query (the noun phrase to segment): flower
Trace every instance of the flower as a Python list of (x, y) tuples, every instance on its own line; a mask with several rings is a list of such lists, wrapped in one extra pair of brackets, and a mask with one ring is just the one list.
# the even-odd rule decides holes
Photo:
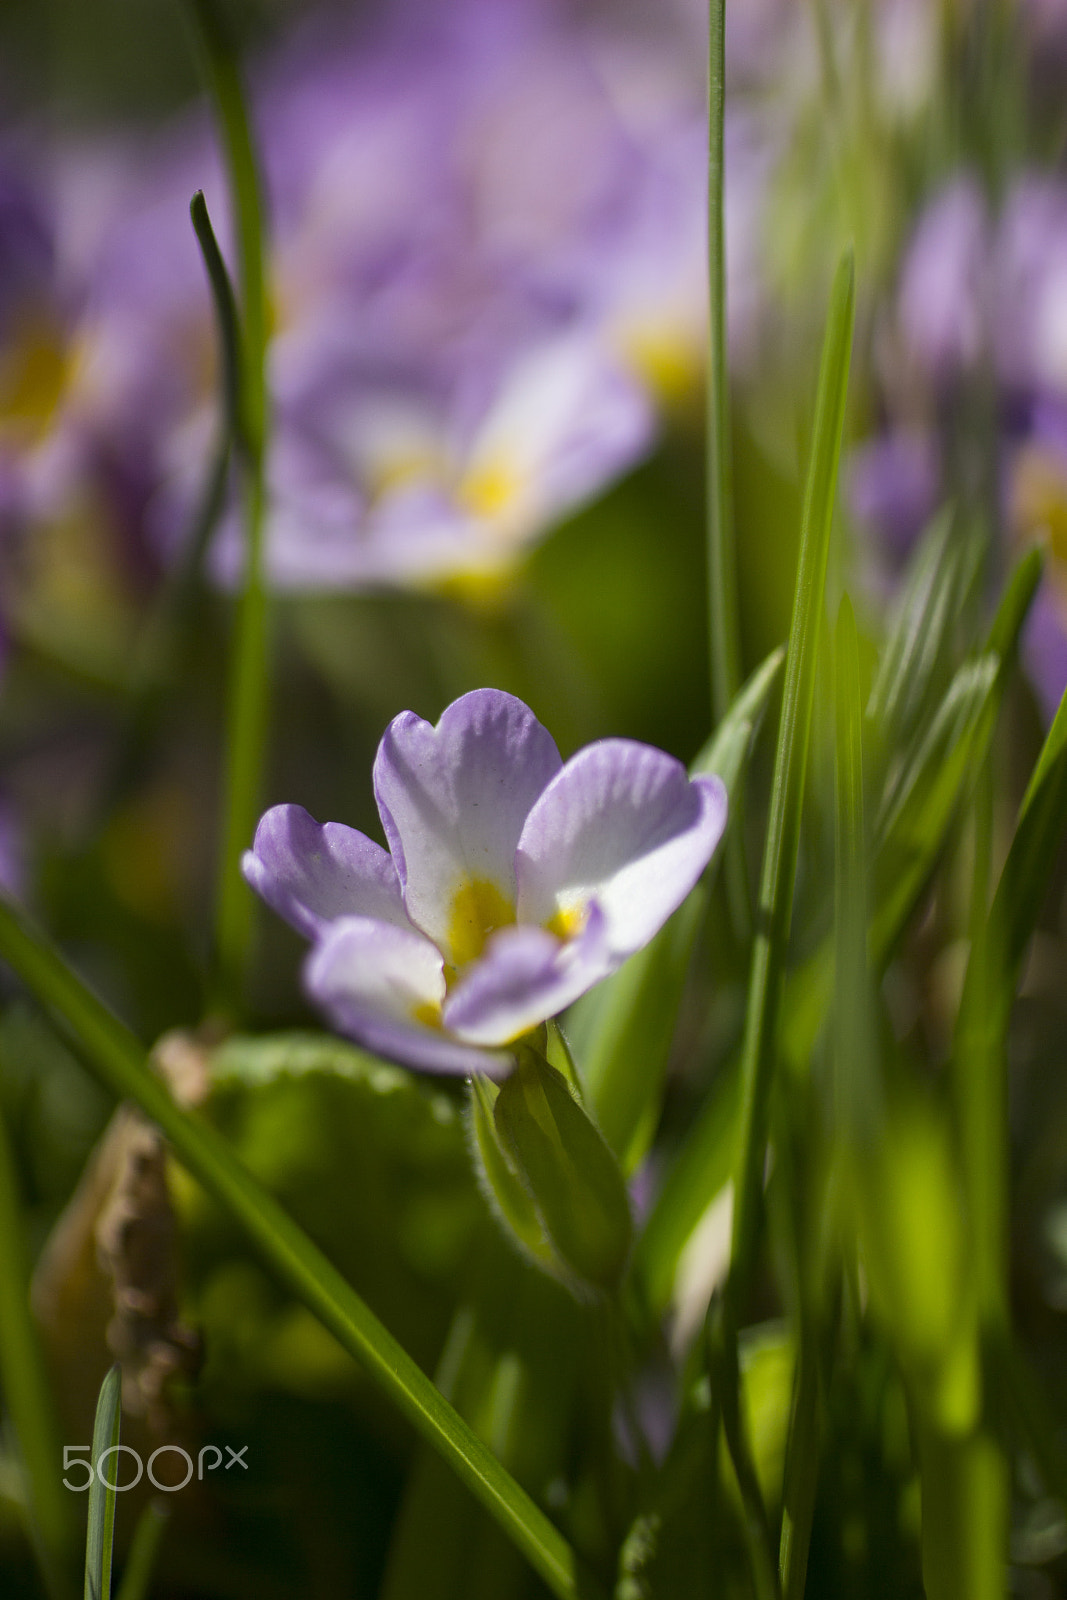
[(550, 735), (521, 701), (495, 689), (479, 689), (452, 703), (433, 727), (408, 710), (393, 720), (380, 743), (374, 769), (375, 793), (389, 851), (339, 822), (320, 825), (299, 805), (278, 805), (264, 815), (242, 865), (249, 884), (314, 945), (304, 970), (307, 989), (341, 1030), (376, 1052), (417, 1068), (451, 1073), (506, 1073), (513, 1062), (505, 1047), (568, 1005), (649, 941), (693, 887), (723, 834), (727, 811), (724, 787), (715, 776), (690, 779), (680, 762), (649, 745), (609, 738), (585, 747), (564, 764)]

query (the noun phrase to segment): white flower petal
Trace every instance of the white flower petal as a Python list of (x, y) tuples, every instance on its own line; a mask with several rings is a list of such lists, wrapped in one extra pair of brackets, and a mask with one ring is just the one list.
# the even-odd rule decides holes
[(517, 851), (520, 923), (545, 925), (562, 932), (579, 927), (593, 899), (605, 916), (607, 946), (619, 960), (644, 946), (694, 886), (724, 831), (727, 810), (725, 790), (717, 778), (690, 779), (681, 763), (657, 749), (630, 741), (613, 739), (587, 746), (570, 760), (532, 808)]
[(562, 765), (554, 741), (522, 701), (499, 691), (484, 688), (465, 695), (448, 707), (435, 727), (407, 711), (393, 720), (382, 739), (374, 769), (375, 793), (411, 920), (437, 943), (451, 964), (461, 965), (479, 953), (490, 930), (513, 920), (516, 896), (515, 849), (531, 806)]

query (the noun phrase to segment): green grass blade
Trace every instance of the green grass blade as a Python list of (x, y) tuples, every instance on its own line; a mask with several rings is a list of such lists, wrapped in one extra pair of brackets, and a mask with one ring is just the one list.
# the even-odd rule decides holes
[[(581, 1034), (582, 1081), (599, 1128), (628, 1173), (634, 1170), (646, 1153), (655, 1129), (677, 1013), (697, 934), (704, 916), (713, 879), (710, 871), (657, 936), (588, 998), (592, 1020)], [(784, 652), (777, 650), (759, 667), (737, 697), (716, 733), (693, 763), (693, 773), (717, 773), (722, 779), (733, 807), (760, 722), (780, 671)]]
[[(834, 1098), (838, 1135), (846, 1154), (855, 1154), (876, 1135), (871, 1105), (878, 1093), (867, 960), (866, 833), (864, 799), (863, 728), (858, 639), (853, 608), (846, 593), (839, 609), (834, 652), (835, 766), (834, 995)], [(784, 1600), (803, 1600), (819, 1461), (818, 1368), (816, 1321), (802, 1267), (798, 1268), (799, 1344), (794, 1401), (786, 1447), (778, 1572)]]
[(109, 1486), (118, 1482), (118, 1454), (106, 1458), (106, 1453), (119, 1444), (121, 1407), (121, 1369), (116, 1362), (105, 1376), (99, 1392), (92, 1440), (91, 1461), (93, 1477), (89, 1486), (84, 1600), (110, 1600), (113, 1538), (117, 1490)]
[(963, 595), (972, 582), (981, 549), (975, 537), (963, 537), (953, 510), (947, 508), (935, 519), (918, 548), (893, 610), (888, 639), (870, 695), (867, 713), (889, 746), (907, 737), (922, 713), (929, 691), (949, 653)]
[(1016, 828), (985, 925), (973, 942), (964, 984), (954, 1047), (954, 1075), (965, 1179), (975, 1239), (975, 1267), (980, 1307), (986, 1323), (998, 1328), (1007, 1318), (1008, 1172), (1007, 1031), (1022, 961), (1042, 907), (1067, 827), (1067, 699), (1065, 695), (1049, 730), (1021, 807)]
[(151, 747), (157, 715), (165, 695), (177, 644), (188, 624), (209, 542), (222, 514), (229, 478), (233, 442), (240, 437), (241, 350), (237, 311), (230, 280), (214, 234), (202, 192), (196, 192), (190, 205), (191, 218), (205, 264), (213, 298), (220, 356), (223, 417), (208, 472), (177, 562), (169, 571), (140, 645), (132, 679), (130, 706), (112, 769), (102, 790), (99, 812), (101, 821), (119, 804), (141, 769), (146, 751)]
[(139, 1517), (130, 1546), (116, 1600), (146, 1600), (156, 1564), (160, 1545), (169, 1521), (169, 1509), (162, 1500), (154, 1499), (148, 1503)]
[(0, 1377), (5, 1404), (24, 1472), (32, 1539), (49, 1592), (57, 1597), (65, 1592), (62, 1579), (76, 1554), (74, 1525), (58, 1469), (63, 1454), (39, 1338), (31, 1316), (29, 1297), (30, 1270), (24, 1247), (24, 1232), (14, 1154), (4, 1121), (0, 1116)]
[(301, 1229), (243, 1166), (224, 1139), (206, 1121), (177, 1107), (160, 1081), (150, 1073), (138, 1041), (87, 988), (16, 908), (0, 899), (0, 953), (36, 997), (55, 1015), (97, 1077), (119, 1096), (132, 1099), (170, 1140), (177, 1158), (215, 1200), (235, 1218), (275, 1272), (362, 1365), (413, 1427), (439, 1451), (561, 1600), (601, 1592), (560, 1533), (447, 1402), (413, 1360)]
[(735, 1061), (720, 1073), (688, 1137), (671, 1166), (636, 1243), (631, 1264), (631, 1276), (640, 1304), (651, 1322), (658, 1321), (670, 1303), (680, 1256), (705, 1214), (730, 1179), (736, 1166), (737, 1134), (741, 1085), (739, 1063)]
[(262, 188), (236, 55), (214, 0), (190, 0), (220, 130), (229, 178), (239, 255), (241, 380), (236, 401), (244, 459), (244, 570), (236, 615), (228, 694), (226, 759), (221, 850), (219, 858), (215, 936), (216, 981), (223, 1009), (237, 1009), (252, 926), (254, 899), (240, 873), (241, 855), (251, 842), (258, 813), (268, 725), (267, 597), (264, 574), (265, 461), (269, 424), (266, 372), (267, 323)]
[(205, 72), (216, 114), (231, 191), (237, 244), (243, 357), (240, 389), (241, 431), (245, 446), (254, 455), (262, 455), (267, 428), (267, 405), (265, 365), (268, 320), (264, 261), (262, 184), (235, 49), (215, 0), (188, 0)]
[(876, 909), (870, 936), (872, 962), (877, 968), (884, 964), (904, 927), (941, 851), (951, 821), (988, 753), (1004, 691), (1014, 661), (1019, 637), (1041, 575), (1041, 556), (1032, 550), (1016, 566), (997, 611), (982, 656), (963, 664), (905, 769), (882, 806), (874, 827)]
[(736, 570), (732, 520), (732, 482), (726, 322), (724, 179), (725, 43), (725, 0), (711, 0), (708, 68), (709, 104), (708, 218), (709, 348), (706, 397), (706, 486), (707, 566), (709, 593), (709, 646), (713, 717), (717, 724), (725, 718), (741, 684)]
[[(948, 731), (930, 743), (924, 757), (925, 771), (914, 778), (914, 799), (909, 811), (912, 829), (908, 852), (902, 849), (892, 872), (876, 854), (872, 893), (882, 887), (872, 906), (868, 938), (871, 971), (881, 970), (896, 945), (943, 847), (978, 760), (987, 753), (1005, 679), (1041, 570), (1041, 559), (1032, 551), (1016, 567), (987, 639), (987, 657), (965, 664), (953, 682), (938, 713)], [(658, 1316), (667, 1306), (680, 1254), (726, 1179), (722, 1164), (736, 1137), (736, 1078), (731, 1078), (712, 1096), (666, 1175), (660, 1194), (635, 1248), (633, 1274), (640, 1293)], [(834, 958), (829, 940), (787, 978), (780, 1047), (798, 1072), (806, 1070), (834, 993)], [(1049, 761), (1054, 745), (1051, 734), (1041, 760)], [(945, 766), (946, 749), (952, 764)]]
[(864, 795), (863, 722), (860, 695), (858, 639), (853, 611), (847, 595), (842, 603), (838, 621), (835, 658), (835, 794), (834, 1073), (836, 1122), (848, 1148), (857, 1154), (877, 1136), (880, 1124), (877, 1104), (879, 1096), (867, 934), (868, 925), (867, 850)]
[(787, 657), (782, 709), (749, 989), (742, 1063), (742, 1091), (739, 1157), (735, 1187), (730, 1295), (734, 1308), (749, 1278), (757, 1250), (768, 1111), (783, 960), (789, 935), (814, 693), (817, 635), (823, 614), (825, 581), (844, 420), (854, 317), (854, 266), (851, 252), (845, 253), (835, 275), (820, 371), (812, 446), (803, 507), (800, 553)]
[(213, 229), (203, 192), (198, 190), (190, 203), (190, 214), (212, 293), (222, 366), (222, 393), (227, 420), (233, 437), (242, 440), (243, 424), (241, 409), (243, 354), (237, 306), (232, 284)]

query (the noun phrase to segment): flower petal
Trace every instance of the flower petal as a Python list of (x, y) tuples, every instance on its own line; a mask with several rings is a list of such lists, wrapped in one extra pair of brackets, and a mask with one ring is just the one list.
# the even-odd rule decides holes
[(275, 911), (309, 939), (319, 937), (330, 923), (340, 917), (356, 915), (408, 927), (395, 866), (386, 851), (359, 832), (339, 823), (318, 824), (302, 806), (290, 804), (273, 807), (261, 818), (252, 849), (243, 855), (242, 870), (247, 881)]
[(611, 972), (616, 965), (606, 948), (604, 916), (594, 903), (581, 934), (571, 941), (561, 941), (540, 927), (524, 926), (502, 929), (491, 938), (484, 955), (450, 994), (443, 1010), (447, 1027), (463, 1040), (487, 1046), (504, 1045), (559, 1012)]
[[(446, 709), (435, 728), (409, 711), (393, 719), (381, 742), (374, 769), (375, 793), (411, 920), (436, 942), (451, 964), (460, 965), (480, 950), (481, 936), (513, 915), (516, 897), (515, 852), (529, 810), (562, 765), (555, 742), (522, 701), (500, 691), (482, 688), (461, 697)], [(503, 904), (495, 921), (487, 915), (482, 929), (456, 930), (457, 895), (471, 890), (488, 905), (494, 892)]]
[(588, 746), (571, 758), (531, 810), (517, 852), (519, 922), (566, 927), (572, 920), (578, 927), (593, 899), (604, 913), (607, 947), (620, 960), (643, 946), (692, 889), (724, 831), (727, 808), (725, 789), (716, 777), (690, 779), (681, 763), (657, 749), (627, 740), (611, 739)]
[(438, 1020), (445, 989), (442, 958), (432, 943), (413, 930), (356, 917), (339, 919), (309, 955), (305, 968), (305, 987), (312, 998), (326, 1010), (337, 1028), (374, 1052), (405, 1065), (429, 1071), (466, 1075), (479, 1071), (502, 1076), (512, 1065), (510, 1057), (491, 1055), (452, 1040), (442, 1030)]

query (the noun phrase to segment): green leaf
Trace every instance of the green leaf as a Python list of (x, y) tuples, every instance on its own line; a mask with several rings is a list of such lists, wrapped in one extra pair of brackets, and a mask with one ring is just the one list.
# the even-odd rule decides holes
[[(110, 1600), (112, 1555), (116, 1494), (112, 1485), (118, 1482), (117, 1453), (107, 1456), (119, 1444), (121, 1401), (121, 1369), (116, 1362), (106, 1375), (100, 1389), (96, 1410), (91, 1453), (93, 1476), (89, 1488), (84, 1600)], [(106, 1471), (101, 1472), (102, 1458), (106, 1458)]]
[(211, 1053), (210, 1076), (213, 1084), (222, 1085), (234, 1081), (253, 1087), (275, 1081), (280, 1078), (323, 1072), (366, 1083), (381, 1093), (411, 1088), (411, 1075), (334, 1036), (306, 1031), (293, 1031), (266, 1035), (230, 1035)]
[(729, 1292), (734, 1308), (753, 1268), (758, 1239), (767, 1125), (783, 964), (790, 926), (813, 705), (818, 634), (824, 611), (824, 591), (846, 402), (854, 316), (854, 269), (851, 251), (840, 262), (835, 277), (820, 370), (812, 445), (803, 508), (800, 552), (786, 665), (786, 674), (749, 988), (742, 1062), (741, 1126), (733, 1222), (733, 1245)]
[(300, 1228), (242, 1165), (224, 1139), (206, 1121), (176, 1105), (161, 1082), (148, 1070), (143, 1050), (133, 1035), (97, 999), (15, 907), (0, 899), (0, 954), (61, 1023), (92, 1070), (117, 1096), (133, 1099), (170, 1140), (179, 1161), (239, 1223), (277, 1274), (362, 1366), (419, 1433), (437, 1449), (490, 1512), (560, 1600), (572, 1600), (581, 1584), (591, 1596), (600, 1589), (555, 1527), (463, 1421), (406, 1352)]
[[(685, 902), (650, 943), (571, 1011), (568, 1023), (576, 1038), (582, 1081), (600, 1129), (627, 1173), (634, 1171), (647, 1152), (658, 1121), (665, 1074), (679, 1006), (697, 935), (706, 910), (714, 874), (709, 870)], [(692, 773), (717, 774), (723, 781), (732, 806), (738, 792), (760, 723), (781, 668), (785, 653), (779, 648), (759, 667), (738, 695), (723, 722), (692, 764)]]

